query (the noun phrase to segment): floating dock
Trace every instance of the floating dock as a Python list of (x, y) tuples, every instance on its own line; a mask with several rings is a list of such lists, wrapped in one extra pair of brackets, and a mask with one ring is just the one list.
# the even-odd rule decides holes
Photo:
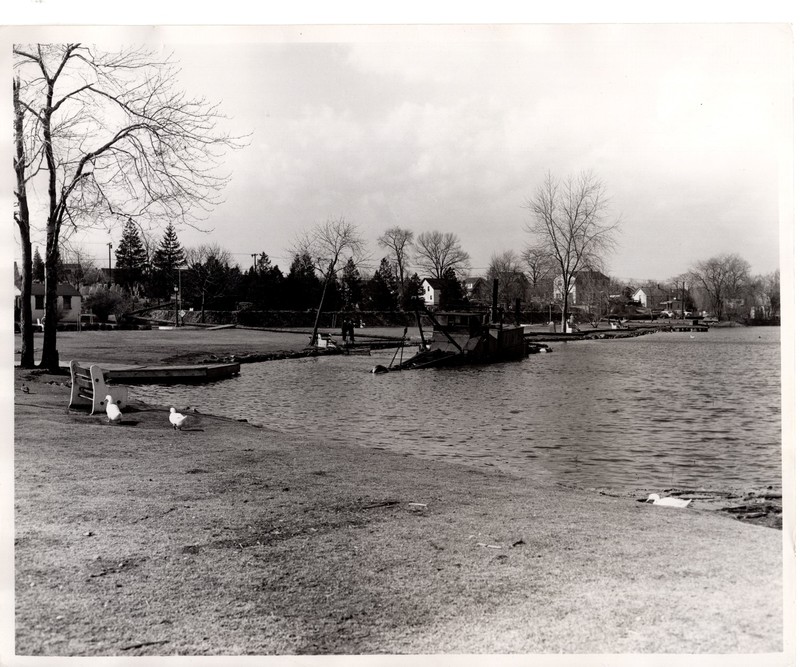
[(211, 382), (229, 378), (238, 375), (240, 371), (240, 363), (223, 363), (221, 364), (174, 366), (139, 366), (106, 370), (104, 373), (111, 382), (129, 384), (133, 383), (148, 384), (195, 383)]

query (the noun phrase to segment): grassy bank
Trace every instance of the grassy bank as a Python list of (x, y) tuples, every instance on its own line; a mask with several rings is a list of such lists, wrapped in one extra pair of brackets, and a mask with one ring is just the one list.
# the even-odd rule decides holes
[[(34, 376), (27, 393), (15, 392), (15, 532), (17, 653), (25, 655), (138, 655), (201, 654), (669, 652), (686, 653), (771, 652), (782, 651), (781, 531), (731, 521), (709, 512), (656, 507), (442, 462), (422, 461), (356, 444), (348, 447), (295, 437), (208, 415), (196, 415), (188, 431), (176, 432), (169, 427), (167, 407), (134, 406), (121, 426), (107, 425), (103, 417), (67, 410), (68, 394), (63, 377)], [(195, 333), (160, 332), (130, 358), (133, 343), (116, 336), (150, 332), (116, 332), (88, 352), (86, 332), (73, 342), (58, 336), (63, 360), (73, 357), (109, 363), (143, 363), (173, 358)], [(225, 330), (219, 349), (259, 352), (256, 339)], [(213, 332), (198, 332), (193, 351), (210, 352)]]
[[(190, 327), (169, 330), (133, 330), (58, 332), (58, 347), (61, 364), (66, 366), (71, 359), (110, 365), (120, 365), (168, 363), (198, 363), (207, 357), (236, 355), (240, 356), (291, 353), (301, 351), (308, 345), (311, 331), (294, 330), (282, 332), (239, 329), (208, 330)], [(39, 359), (42, 339), (40, 335), (34, 338), (35, 358)], [(19, 359), (20, 338), (18, 334), (15, 338), (17, 363)], [(336, 333), (331, 330), (323, 329), (320, 331)], [(403, 333), (401, 328), (396, 335)]]

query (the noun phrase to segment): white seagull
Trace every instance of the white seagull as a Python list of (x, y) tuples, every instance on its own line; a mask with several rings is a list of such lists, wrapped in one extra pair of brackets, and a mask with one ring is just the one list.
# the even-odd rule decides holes
[(175, 430), (181, 429), (187, 418), (187, 416), (177, 412), (175, 408), (171, 406), (169, 419), (173, 426)]
[(684, 508), (690, 504), (691, 500), (687, 500), (671, 497), (660, 498), (658, 494), (653, 493), (648, 496), (647, 502), (652, 501), (654, 505), (666, 506)]
[(106, 403), (106, 410), (108, 421), (112, 423), (120, 423), (122, 418), (122, 414), (120, 409), (114, 401), (111, 395), (107, 395), (105, 399)]

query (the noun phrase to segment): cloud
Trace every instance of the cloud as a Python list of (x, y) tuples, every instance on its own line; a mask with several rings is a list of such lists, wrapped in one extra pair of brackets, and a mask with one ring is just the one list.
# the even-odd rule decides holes
[(233, 176), (224, 205), (215, 211), (210, 222), (243, 257), (256, 248), (280, 257), (296, 232), (330, 216), (342, 215), (360, 225), (371, 242), (388, 226), (399, 224), (419, 232), (431, 228), (458, 233), (477, 266), (487, 266), (490, 254), (526, 244), (524, 200), (532, 194), (548, 170), (561, 177), (590, 168), (606, 182), (614, 211), (624, 222), (620, 250), (609, 262), (611, 269), (627, 276), (642, 268), (669, 275), (684, 270), (697, 255), (709, 256), (739, 240), (742, 253), (759, 253), (750, 260), (765, 271), (777, 253), (777, 198), (782, 154), (791, 137), (791, 35), (778, 26), (736, 25), (554, 25), (550, 26), (435, 27), (358, 31), (354, 42), (193, 45), (178, 51), (188, 90), (219, 98), (234, 127), (253, 132), (250, 148), (232, 154), (226, 164)]

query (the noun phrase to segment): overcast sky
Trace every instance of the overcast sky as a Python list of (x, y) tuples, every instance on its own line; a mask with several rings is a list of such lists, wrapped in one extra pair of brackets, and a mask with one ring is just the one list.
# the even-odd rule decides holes
[[(787, 25), (579, 25), (478, 28), (411, 28), (310, 31), (226, 33), (211, 39), (174, 32), (162, 47), (175, 53), (182, 66), (181, 80), (190, 93), (220, 101), (234, 133), (251, 133), (249, 145), (226, 160), (232, 178), (222, 205), (208, 218), (209, 235), (179, 227), (179, 238), (185, 246), (217, 241), (245, 268), (252, 263), (250, 253), (264, 251), (286, 272), (291, 261), (289, 250), (298, 232), (328, 218), (342, 216), (357, 225), (372, 248), (373, 268), (382, 255), (374, 241), (389, 226), (457, 233), (472, 258), (473, 274), (484, 273), (493, 253), (521, 249), (532, 240), (524, 228), (531, 218), (524, 206), (549, 171), (559, 178), (590, 169), (604, 181), (611, 201), (610, 216), (621, 220), (618, 250), (607, 258), (607, 272), (620, 278), (665, 279), (687, 270), (693, 262), (721, 253), (740, 253), (759, 274), (779, 267), (779, 212), (782, 169), (792, 157), (791, 34)], [(119, 241), (118, 231), (77, 239), (100, 260), (107, 257), (106, 243)]]

